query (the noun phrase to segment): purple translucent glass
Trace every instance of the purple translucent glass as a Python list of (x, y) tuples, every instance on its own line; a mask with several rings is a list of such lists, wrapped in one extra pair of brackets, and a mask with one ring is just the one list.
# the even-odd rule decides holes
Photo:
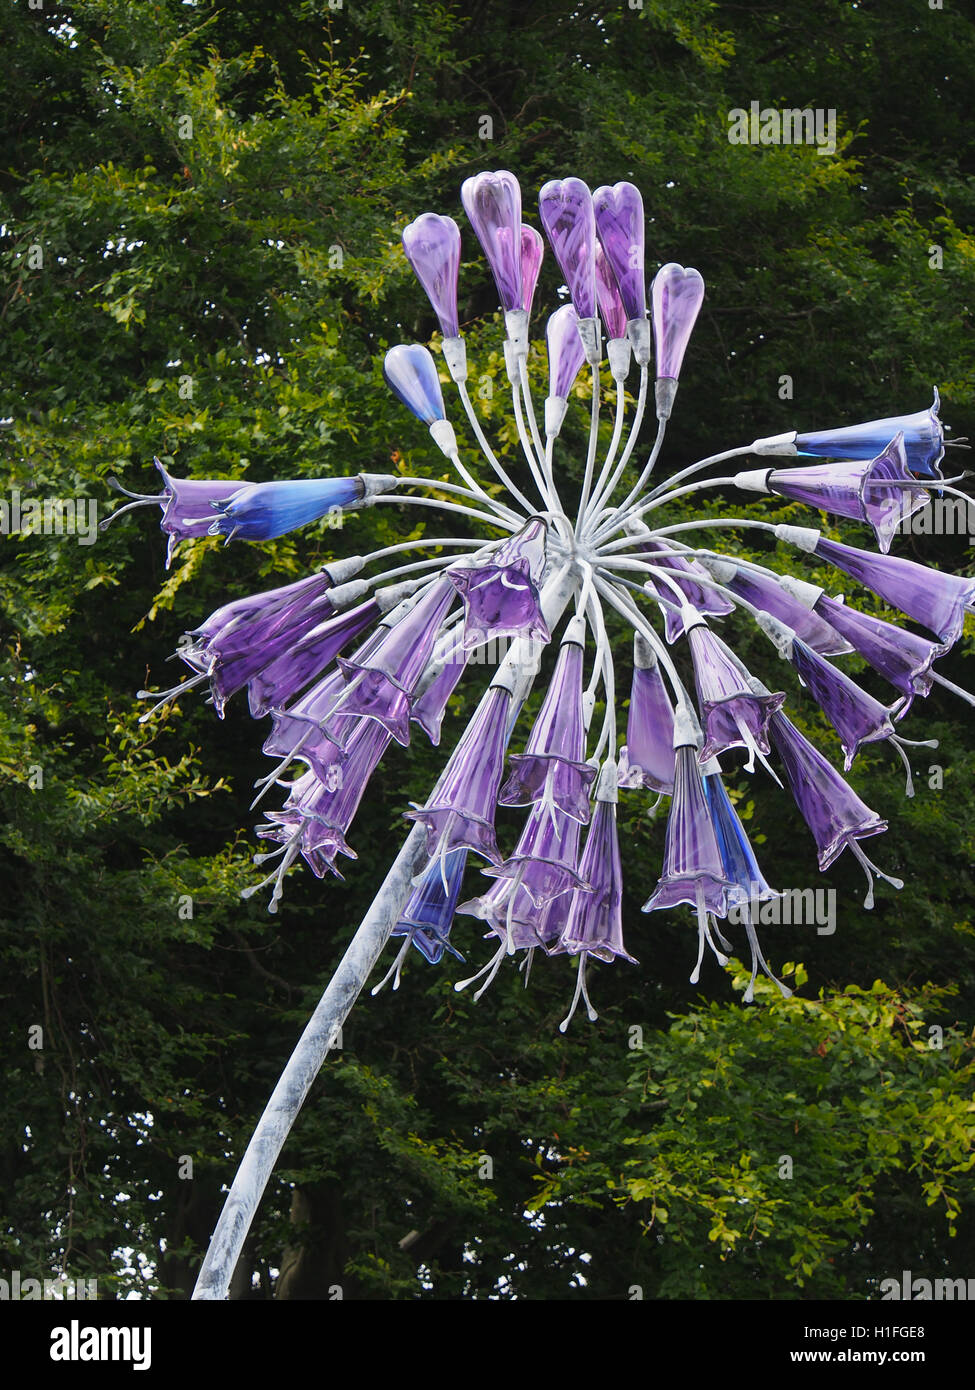
[(820, 869), (826, 870), (850, 843), (885, 831), (888, 824), (863, 803), (850, 786), (825, 758), (795, 727), (785, 715), (778, 713), (772, 719), (770, 728), (773, 742), (782, 760), (786, 777), (796, 803), (816, 842)]
[(447, 570), (447, 578), (463, 598), (465, 607), (464, 648), (471, 649), (502, 636), (521, 636), (545, 643), (550, 640), (550, 633), (542, 615), (537, 585), (544, 567), (546, 529), (544, 521), (533, 519), (494, 552), (488, 564), (456, 565)]
[[(570, 895), (566, 893), (552, 899), (540, 911), (522, 884), (515, 879), (501, 878), (484, 893), (458, 906), (457, 912), (485, 920), (493, 932), (504, 940), (510, 939), (515, 950), (536, 948), (556, 938), (563, 928), (569, 909)], [(578, 834), (578, 823), (574, 823)]]
[(564, 180), (550, 180), (540, 189), (539, 208), (542, 223), (569, 290), (571, 299), (580, 318), (594, 318), (596, 314), (595, 265), (596, 230), (591, 191), (581, 179), (571, 177)]
[(899, 526), (931, 499), (924, 489), (884, 485), (891, 481), (912, 482), (912, 476), (908, 469), (902, 434), (898, 434), (883, 453), (870, 462), (848, 461), (771, 471), (767, 486), (779, 494), (813, 507), (864, 522), (873, 528), (879, 548), (885, 555)]
[[(654, 564), (674, 573), (679, 587), (686, 599), (701, 615), (720, 616), (734, 611), (734, 604), (722, 595), (711, 581), (711, 577), (697, 562), (667, 553), (665, 542), (650, 540), (642, 543), (638, 548), (651, 557)], [(665, 637), (671, 645), (684, 631), (684, 619), (679, 609), (664, 605)], [(651, 578), (644, 583), (647, 590), (661, 596), (672, 605), (677, 601), (672, 587), (662, 581)], [(693, 575), (698, 575), (706, 582), (701, 584), (694, 582)]]
[(597, 800), (579, 866), (579, 874), (590, 887), (573, 890), (566, 922), (552, 954), (589, 955), (609, 963), (618, 957), (637, 963), (624, 947), (622, 929), (622, 870), (617, 831), (615, 803)]
[[(288, 709), (271, 711), (272, 729), (263, 746), (264, 754), (278, 758), (297, 757), (306, 763), (319, 781), (332, 789), (337, 785), (337, 770), (346, 756), (341, 742), (331, 740), (321, 727), (345, 685), (341, 672), (335, 670), (319, 682)], [(346, 741), (357, 721), (355, 716), (349, 716), (345, 721), (336, 721), (342, 742)]]
[(597, 770), (585, 761), (585, 734), (582, 697), (583, 649), (577, 642), (562, 642), (555, 669), (540, 711), (529, 736), (524, 753), (510, 757), (511, 775), (498, 796), (501, 805), (522, 805), (538, 801), (557, 806), (568, 815), (582, 823), (587, 823), (590, 815), (589, 791)]
[(252, 677), (249, 683), (249, 705), (252, 716), (257, 718), (284, 704), (329, 667), (340, 651), (379, 617), (379, 610), (375, 601), (370, 600), (354, 608), (342, 612), (317, 625)]
[(439, 963), (445, 949), (462, 959), (449, 942), (449, 935), (462, 884), (467, 857), (467, 850), (460, 850), (448, 855), (444, 864), (437, 860), (429, 865), (407, 902), (391, 934), (397, 936), (409, 935), (412, 943), (431, 964)]
[(839, 736), (845, 757), (845, 771), (849, 770), (861, 744), (888, 738), (894, 731), (891, 719), (891, 710), (883, 705), (846, 675), (810, 649), (798, 639), (792, 642), (791, 660), (804, 684), (820, 706)]
[(732, 747), (756, 748), (763, 754), (769, 753), (768, 724), (771, 715), (784, 704), (784, 692), (760, 696), (753, 693), (745, 676), (732, 659), (725, 644), (703, 625), (690, 629), (688, 638), (692, 656), (701, 717), (705, 727), (705, 744), (700, 757), (703, 763)]
[(679, 378), (684, 355), (704, 298), (704, 280), (696, 269), (683, 267), (675, 263), (667, 263), (657, 273), (652, 284), (652, 314), (655, 349), (656, 378)]
[(181, 540), (204, 536), (213, 521), (213, 504), (227, 500), (242, 487), (241, 480), (193, 480), (173, 478), (157, 457), (154, 462), (163, 479), (164, 491), (158, 499), (163, 509), (160, 525), (162, 531), (169, 536), (165, 568), (169, 568), (177, 546)]
[(625, 746), (620, 750), (619, 785), (625, 788), (641, 787), (660, 793), (669, 794), (673, 791), (675, 763), (673, 740), (674, 734), (674, 711), (659, 668), (643, 638), (638, 633), (634, 640), (634, 667)]
[(442, 622), (454, 598), (454, 587), (445, 579), (440, 579), (431, 586), (393, 627), (382, 630), (379, 640), (371, 643), (367, 650), (355, 653), (351, 659), (339, 658), (339, 665), (348, 682), (355, 685), (341, 701), (342, 712), (363, 715), (378, 721), (404, 746), (410, 743), (410, 700), (429, 659)]
[(886, 621), (861, 612), (823, 594), (816, 603), (816, 609), (877, 672), (906, 697), (895, 717), (900, 719), (907, 713), (915, 696), (927, 696), (932, 685), (931, 666), (945, 651), (943, 645), (908, 632)]
[(314, 609), (318, 621), (331, 614), (331, 606), (326, 596), (333, 583), (327, 571), (321, 570), (298, 581), (228, 603), (215, 610), (193, 633), (196, 647), (205, 647), (213, 641), (217, 649), (231, 655), (230, 637), (233, 633), (233, 655), (250, 648), (290, 623), (297, 615)]
[(502, 306), (506, 311), (523, 308), (521, 191), (517, 179), (506, 170), (492, 173), (482, 173), (464, 181), (461, 190), (462, 203), (493, 274)]
[(889, 417), (856, 425), (797, 435), (795, 446), (799, 454), (847, 459), (871, 459), (878, 455), (898, 433), (903, 433), (908, 467), (913, 474), (922, 478), (937, 478), (941, 476), (939, 466), (944, 454), (944, 431), (938, 416), (940, 401), (936, 387), (931, 408), (907, 416)]
[(975, 604), (975, 579), (950, 575), (921, 564), (897, 557), (881, 556), (820, 537), (815, 553), (871, 590), (889, 604), (937, 634), (941, 642), (949, 646), (957, 641), (963, 629), (965, 610)]
[(397, 397), (420, 421), (428, 425), (445, 418), (445, 411), (437, 367), (430, 351), (421, 345), (400, 345), (395, 346), (386, 353), (383, 369), (384, 379)]
[(838, 655), (851, 651), (850, 643), (825, 621), (825, 612), (820, 616), (794, 597), (771, 575), (764, 575), (740, 567), (732, 578), (722, 581), (733, 592), (790, 627), (807, 645), (822, 655)]
[(460, 230), (452, 218), (432, 213), (424, 213), (403, 230), (402, 239), (405, 253), (436, 314), (444, 337), (449, 338), (458, 336), (459, 326), (457, 300), (461, 245)]
[(546, 334), (549, 369), (549, 395), (566, 399), (585, 360), (585, 350), (578, 329), (578, 316), (573, 305), (567, 304), (558, 309), (548, 320)]
[(596, 289), (599, 312), (608, 340), (619, 339), (626, 336), (627, 316), (613, 270), (604, 253), (601, 245), (597, 245), (595, 259)]
[(440, 668), (426, 687), (421, 689), (411, 705), (410, 718), (420, 724), (434, 746), (440, 745), (441, 726), (447, 703), (463, 675), (471, 654), (459, 641), (444, 658)]
[(257, 832), (280, 841), (288, 840), (297, 828), (301, 827), (301, 852), (317, 877), (329, 872), (341, 877), (333, 861), (338, 852), (353, 859), (357, 857), (346, 841), (345, 835), (355, 815), (370, 778), (390, 741), (389, 733), (374, 721), (363, 719), (349, 739), (339, 776), (331, 780), (331, 785), (319, 783), (313, 772), (306, 774), (296, 782), (282, 811), (268, 813), (268, 820), (275, 828)]
[(767, 883), (759, 867), (750, 842), (730, 798), (719, 773), (704, 775), (705, 794), (725, 874), (733, 886), (729, 893), (729, 903), (764, 901), (779, 895)]
[(427, 830), (427, 852), (430, 857), (441, 857), (453, 850), (465, 847), (471, 848), (495, 865), (501, 862), (494, 831), (494, 817), (508, 731), (510, 692), (500, 687), (492, 687), (459, 742), (425, 805), (404, 813), (407, 817), (424, 825)]
[(544, 254), (544, 240), (539, 232), (528, 224), (522, 224), (521, 231), (522, 307), (530, 315), (536, 286)]
[(206, 672), (216, 713), (222, 718), (227, 700), (246, 685), (260, 671), (288, 650), (329, 613), (330, 608), (327, 594), (315, 599), (308, 598), (315, 589), (310, 585), (300, 597), (273, 610), (255, 609), (214, 627), (220, 611), (210, 617), (196, 644), (180, 650), (180, 657), (197, 670)]
[(593, 201), (597, 234), (614, 276), (625, 313), (625, 319), (644, 319), (646, 312), (644, 253), (644, 207), (641, 193), (631, 182), (620, 182), (612, 186), (599, 187), (593, 195)]
[(674, 791), (667, 828), (662, 875), (656, 888), (644, 906), (643, 911), (669, 909), (685, 903), (725, 917), (727, 910), (728, 884), (706, 798), (697, 749), (691, 745), (676, 749)]
[(532, 809), (513, 854), (498, 867), (488, 867), (483, 871), (488, 876), (516, 881), (538, 909), (542, 909), (554, 898), (585, 883), (578, 871), (581, 826), (579, 821), (537, 803)]

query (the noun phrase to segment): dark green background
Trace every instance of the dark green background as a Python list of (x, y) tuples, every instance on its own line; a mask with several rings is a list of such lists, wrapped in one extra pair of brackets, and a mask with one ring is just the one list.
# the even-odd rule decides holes
[[(954, 434), (974, 433), (972, 91), (975, 25), (952, 0), (824, 0), (816, 4), (615, 3), (240, 3), (226, 6), (92, 0), (33, 9), (19, 0), (0, 17), (7, 87), (0, 122), (0, 377), (4, 494), (93, 497), (107, 514), (109, 474), (154, 491), (153, 453), (171, 457), (176, 476), (268, 478), (402, 468), (446, 477), (425, 433), (383, 387), (378, 364), (389, 343), (429, 339), (436, 325), (399, 249), (399, 229), (426, 208), (454, 214), (463, 227), (462, 312), (477, 373), (500, 371), (494, 288), (458, 205), (463, 177), (502, 166), (519, 174), (530, 220), (542, 181), (572, 173), (595, 185), (631, 178), (645, 195), (649, 270), (670, 259), (700, 267), (708, 288), (663, 460), (667, 468), (779, 429), (824, 427), (924, 408), (937, 381)], [(573, 985), (567, 962), (537, 960), (528, 991), (508, 968), (477, 1006), (451, 988), (489, 952), (472, 918), (458, 919), (454, 937), (472, 965), (410, 963), (400, 991), (360, 1002), (290, 1138), (240, 1265), (234, 1297), (391, 1299), (865, 1298), (889, 1275), (975, 1276), (972, 1182), (972, 708), (936, 693), (906, 722), (907, 737), (940, 737), (939, 753), (917, 750), (918, 796), (907, 802), (893, 755), (875, 746), (859, 757), (850, 780), (891, 825), (870, 849), (908, 884), (863, 913), (863, 877), (848, 855), (820, 881), (811, 840), (789, 797), (763, 776), (728, 778), (774, 885), (836, 887), (837, 932), (769, 927), (765, 950), (800, 988), (788, 1003), (770, 986), (745, 1008), (740, 967), (706, 964), (700, 987), (688, 984), (696, 940), (689, 914), (641, 915), (659, 868), (664, 826), (632, 792), (621, 801), (627, 947), (641, 963), (592, 971), (599, 1022), (556, 1033)], [(141, 727), (135, 689), (171, 683), (176, 640), (224, 600), (300, 575), (333, 553), (359, 552), (409, 535), (417, 513), (387, 508), (260, 546), (187, 546), (168, 575), (155, 510), (136, 513), (87, 547), (43, 535), (0, 538), (0, 988), (5, 1077), (0, 1110), (1, 1262), (10, 1270), (98, 1278), (101, 1296), (187, 1297), (237, 1160), (287, 1055), (398, 845), (407, 801), (424, 798), (484, 679), (475, 677), (449, 715), (443, 749), (392, 749), (350, 836), (359, 856), (342, 884), (293, 871), (279, 917), (238, 893), (255, 876), (249, 786), (267, 765), (241, 696), (221, 723), (198, 698)], [(836, 108), (839, 151), (729, 144), (727, 112), (750, 104)], [(834, 760), (839, 745), (763, 640), (736, 619), (732, 639)], [(972, 563), (966, 538), (901, 539), (896, 552), (965, 572)], [(586, 404), (574, 406), (559, 467), (570, 485), (579, 476)], [(943, 669), (974, 686), (970, 632)], [(560, 277), (547, 256), (535, 307), (554, 307)], [(510, 452), (513, 431), (498, 390), (488, 424)], [(780, 376), (793, 377), (794, 400), (779, 400)], [(628, 640), (618, 634), (624, 699)], [(498, 822), (511, 845), (519, 818)]]

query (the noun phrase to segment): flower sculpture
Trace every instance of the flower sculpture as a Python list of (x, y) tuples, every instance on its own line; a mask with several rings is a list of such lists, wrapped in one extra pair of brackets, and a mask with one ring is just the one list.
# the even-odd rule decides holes
[[(425, 803), (402, 809), (413, 828), (285, 1073), (255, 1139), (264, 1179), (237, 1177), (197, 1295), (217, 1297), (278, 1149), (339, 1025), (390, 937), (403, 939), (388, 976), (396, 986), (411, 947), (431, 964), (459, 951), (450, 934), (457, 914), (482, 920), (495, 951), (471, 979), (486, 988), (507, 958), (540, 953), (574, 959), (575, 990), (563, 1032), (581, 999), (595, 1020), (587, 982), (591, 962), (634, 961), (623, 941), (618, 795), (670, 798), (660, 878), (643, 911), (689, 909), (697, 928), (696, 983), (707, 950), (723, 965), (733, 948), (720, 925), (736, 907), (751, 957), (750, 1001), (759, 968), (771, 976), (747, 908), (773, 896), (722, 779), (729, 770), (764, 768), (793, 798), (814, 839), (822, 870), (848, 848), (866, 872), (870, 907), (875, 876), (902, 886), (869, 859), (860, 842), (888, 827), (786, 716), (786, 691), (767, 686), (741, 662), (720, 626), (736, 612), (755, 622), (837, 730), (848, 771), (865, 743), (888, 743), (907, 767), (900, 721), (938, 682), (974, 703), (935, 670), (975, 606), (975, 583), (890, 554), (898, 527), (937, 490), (954, 491), (939, 469), (946, 448), (936, 392), (932, 409), (847, 427), (766, 437), (686, 465), (664, 483), (653, 480), (705, 286), (698, 270), (666, 262), (645, 286), (643, 199), (630, 182), (591, 191), (579, 178), (549, 181), (539, 193), (539, 218), (570, 295), (546, 323), (550, 393), (538, 412), (528, 376), (529, 323), (544, 241), (522, 218), (521, 188), (505, 170), (466, 180), (461, 201), (493, 274), (503, 312), (505, 364), (523, 461), (517, 482), (491, 448), (467, 390), (468, 360), (457, 311), (461, 232), (452, 218), (426, 212), (403, 231), (404, 250), (439, 319), (445, 368), (487, 472), (464, 460), (445, 407), (437, 362), (425, 345), (398, 344), (385, 355), (384, 378), (452, 465), (458, 480), (376, 475), (251, 484), (174, 479), (161, 467), (165, 491), (131, 505), (160, 504), (170, 547), (202, 533), (260, 542), (342, 509), (388, 504), (433, 507), (477, 534), (430, 536), (335, 562), (293, 584), (228, 604), (206, 620), (178, 652), (194, 674), (154, 697), (156, 709), (206, 681), (216, 710), (246, 686), (252, 715), (272, 720), (264, 749), (275, 761), (257, 799), (283, 784), (288, 795), (257, 832), (280, 847), (256, 858), (277, 863), (265, 879), (275, 911), (287, 872), (300, 855), (316, 875), (337, 874), (336, 856), (355, 859), (353, 818), (386, 748), (421, 734), (438, 744), (445, 709), (477, 650), (510, 644)], [(863, 525), (878, 551), (837, 543), (817, 529), (725, 516), (668, 523), (667, 505), (707, 487), (774, 495)], [(924, 637), (860, 610), (805, 579), (697, 544), (700, 530), (764, 528), (797, 559), (831, 567), (928, 631)], [(569, 489), (556, 464), (560, 435), (578, 374), (587, 366), (591, 383), (591, 421), (580, 486)], [(617, 722), (621, 694), (608, 632), (621, 621), (634, 630), (625, 742)], [(887, 702), (868, 693), (833, 661), (855, 650), (890, 686)], [(603, 349), (616, 400), (611, 440), (599, 458)], [(523, 808), (524, 828), (509, 853), (494, 827), (497, 806)], [(651, 398), (657, 432), (646, 463), (628, 472)], [(784, 464), (710, 477), (715, 465), (749, 455)], [(532, 724), (519, 715), (543, 668), (552, 676)], [(410, 549), (431, 553), (384, 570), (382, 561)], [(626, 382), (636, 375), (635, 401), (625, 442)], [(474, 893), (460, 901), (476, 861)]]

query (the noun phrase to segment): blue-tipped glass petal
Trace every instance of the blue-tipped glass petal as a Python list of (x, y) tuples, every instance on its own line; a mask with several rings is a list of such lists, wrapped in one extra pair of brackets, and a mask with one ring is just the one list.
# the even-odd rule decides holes
[(428, 425), (445, 418), (445, 409), (436, 364), (428, 349), (420, 345), (404, 345), (400, 344), (387, 351), (383, 368), (384, 378), (396, 396), (419, 420)]
[(911, 415), (885, 418), (845, 427), (799, 434), (794, 443), (799, 455), (846, 459), (872, 459), (886, 450), (896, 435), (903, 431), (908, 469), (917, 476), (924, 478), (938, 478), (942, 476), (939, 466), (944, 454), (944, 431), (938, 415), (941, 400), (936, 387), (931, 407)]
[(734, 886), (729, 892), (729, 902), (748, 901), (762, 901), (779, 895), (767, 883), (757, 862), (750, 842), (732, 803), (719, 772), (703, 776), (705, 795), (725, 874)]
[(423, 873), (391, 934), (395, 936), (409, 935), (412, 943), (431, 964), (440, 962), (445, 948), (453, 954), (458, 955), (448, 939), (462, 883), (469, 850), (464, 848), (448, 853), (443, 861), (439, 858), (432, 861)]
[(363, 499), (365, 488), (361, 477), (347, 477), (280, 481), (245, 485), (225, 501), (210, 503), (218, 514), (209, 528), (209, 534), (259, 541), (272, 539), (318, 519), (334, 510), (355, 506)]

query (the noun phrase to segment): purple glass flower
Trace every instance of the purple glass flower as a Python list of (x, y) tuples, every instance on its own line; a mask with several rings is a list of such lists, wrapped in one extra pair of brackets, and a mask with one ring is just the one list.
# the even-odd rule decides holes
[(385, 355), (383, 370), (384, 379), (397, 397), (421, 422), (429, 426), (445, 418), (445, 409), (436, 364), (429, 350), (421, 345), (400, 345), (392, 347)]
[(794, 446), (798, 454), (847, 459), (870, 459), (882, 452), (897, 433), (903, 433), (908, 469), (917, 477), (935, 479), (941, 476), (939, 465), (944, 455), (944, 431), (938, 416), (940, 398), (936, 387), (931, 408), (907, 416), (889, 417), (856, 425), (796, 435)]
[(895, 486), (899, 482), (911, 483), (913, 479), (908, 469), (903, 433), (899, 433), (879, 456), (867, 463), (852, 461), (770, 471), (767, 483), (769, 489), (781, 495), (834, 514), (865, 522), (874, 530), (880, 550), (886, 555), (898, 527), (929, 502), (930, 494), (923, 489)]
[[(712, 577), (696, 562), (668, 553), (668, 546), (662, 541), (648, 540), (640, 544), (639, 549), (647, 554), (654, 564), (674, 573), (679, 588), (689, 605), (693, 606), (700, 614), (708, 616), (721, 616), (734, 611), (734, 604), (720, 593), (710, 581)], [(646, 589), (668, 601), (671, 606), (664, 605), (665, 636), (668, 643), (672, 644), (685, 632), (684, 617), (680, 609), (674, 607), (675, 595), (670, 586), (661, 580), (650, 578), (645, 583)], [(699, 575), (707, 582), (703, 584), (695, 583), (693, 576)]]
[(550, 396), (566, 400), (585, 359), (585, 351), (578, 327), (578, 316), (573, 305), (567, 304), (558, 309), (548, 320), (546, 332), (550, 388)]
[(522, 224), (521, 231), (522, 303), (521, 307), (530, 315), (535, 290), (544, 254), (544, 240), (537, 230), (526, 224)]
[(439, 963), (445, 949), (459, 959), (463, 959), (448, 940), (461, 889), (468, 853), (464, 848), (447, 856), (445, 866), (438, 861), (432, 862), (423, 873), (420, 883), (415, 887), (392, 931), (391, 936), (408, 936), (411, 942), (431, 964)]
[(762, 696), (754, 694), (747, 682), (747, 677), (733, 659), (726, 645), (703, 624), (689, 628), (688, 638), (692, 656), (700, 711), (705, 728), (705, 744), (700, 756), (702, 763), (733, 747), (745, 747), (748, 753), (747, 770), (753, 770), (755, 753), (769, 754), (768, 727), (770, 717), (784, 704), (784, 691)]
[(194, 635), (194, 644), (180, 649), (180, 657), (208, 679), (216, 713), (222, 718), (227, 700), (325, 618), (331, 610), (328, 594), (323, 589), (323, 576), (310, 576), (307, 580), (227, 605), (213, 613)]
[(584, 619), (573, 618), (562, 641), (556, 666), (540, 711), (529, 736), (524, 753), (510, 757), (511, 773), (499, 796), (500, 805), (522, 805), (537, 802), (544, 808), (557, 807), (577, 821), (587, 824), (590, 814), (589, 791), (597, 770), (585, 760), (585, 733), (582, 695)]
[(877, 671), (905, 697), (895, 717), (900, 720), (907, 713), (916, 695), (927, 696), (932, 686), (931, 665), (946, 651), (942, 645), (908, 632), (889, 622), (861, 612), (824, 594), (817, 600), (816, 611)]
[(462, 203), (491, 269), (503, 310), (523, 309), (521, 192), (517, 179), (506, 170), (492, 173), (486, 172), (465, 180), (461, 189)]
[[(570, 895), (565, 893), (549, 900), (543, 908), (539, 909), (523, 885), (515, 878), (500, 878), (485, 892), (458, 906), (458, 914), (470, 915), (487, 922), (490, 928), (504, 942), (493, 964), (500, 964), (509, 944), (512, 951), (536, 948), (554, 940), (561, 933), (568, 915)], [(579, 832), (578, 822), (573, 822), (577, 839)]]
[[(851, 644), (829, 625), (828, 621), (793, 595), (793, 580), (788, 576), (779, 577), (736, 566), (733, 562), (715, 559), (713, 573), (721, 583), (759, 609), (767, 612), (790, 628), (815, 651), (828, 656), (843, 654), (851, 650)], [(820, 592), (810, 585), (806, 588), (813, 603)], [(703, 566), (711, 571), (712, 562), (707, 557), (700, 560)], [(726, 568), (733, 573), (725, 573)]]
[[(349, 685), (340, 702), (341, 713), (363, 715), (382, 724), (399, 743), (405, 746), (410, 742), (409, 722), (411, 698), (427, 664), (441, 625), (454, 598), (453, 586), (443, 577), (433, 583), (392, 627), (380, 627), (377, 639), (369, 639), (367, 646), (354, 654), (351, 659), (339, 658), (339, 665)], [(330, 719), (327, 732), (333, 733)]]
[(453, 850), (468, 846), (494, 865), (502, 862), (495, 838), (494, 817), (508, 734), (510, 691), (492, 685), (454, 751), (425, 805), (421, 807), (414, 803), (405, 816), (424, 825), (427, 830), (427, 851), (430, 858), (442, 859)]
[(772, 719), (770, 729), (773, 743), (783, 762), (786, 778), (798, 807), (816, 841), (820, 870), (826, 870), (849, 844), (852, 849), (858, 840), (887, 830), (887, 823), (865, 805), (849, 785), (818, 750), (801, 734), (784, 714), (778, 713)]
[(589, 888), (576, 888), (572, 894), (566, 921), (552, 954), (585, 955), (609, 962), (618, 957), (638, 963), (624, 948), (622, 929), (622, 870), (617, 831), (615, 802), (597, 800), (579, 866), (579, 874)]
[(447, 703), (465, 671), (472, 652), (464, 647), (459, 639), (449, 652), (440, 660), (433, 662), (424, 674), (411, 705), (410, 718), (420, 724), (434, 746), (439, 746), (441, 735), (441, 726)]
[(599, 312), (608, 340), (621, 339), (626, 336), (626, 328), (627, 316), (612, 267), (608, 261), (601, 245), (597, 245), (595, 256), (596, 289)]
[[(357, 856), (347, 843), (346, 835), (371, 777), (390, 741), (389, 732), (373, 721), (362, 719), (350, 738), (338, 776), (331, 778), (329, 784), (321, 784), (313, 772), (307, 773), (294, 782), (283, 810), (267, 814), (269, 825), (258, 827), (258, 834), (284, 844), (286, 848), (281, 864), (264, 882), (276, 882), (270, 909), (274, 911), (281, 894), (283, 875), (299, 851), (317, 877), (323, 877), (327, 872), (342, 877), (334, 862), (338, 852), (354, 860)], [(248, 896), (262, 887), (263, 882), (246, 891)]]
[[(336, 769), (344, 762), (345, 752), (341, 742), (328, 738), (322, 726), (345, 686), (341, 671), (333, 671), (286, 710), (276, 709), (271, 711), (272, 729), (263, 746), (264, 754), (281, 759), (299, 758), (306, 763), (319, 782), (333, 790), (338, 785)], [(357, 716), (349, 716), (343, 721), (336, 721), (338, 737), (345, 743), (357, 721)]]
[(947, 574), (927, 566), (898, 557), (877, 555), (821, 537), (816, 544), (815, 553), (874, 592), (887, 603), (937, 634), (946, 648), (957, 641), (962, 632), (965, 611), (975, 605), (975, 579)]
[(116, 517), (135, 508), (156, 504), (164, 510), (159, 526), (168, 536), (166, 568), (170, 566), (180, 540), (197, 538), (205, 534), (213, 519), (213, 505), (231, 497), (242, 485), (240, 480), (193, 480), (172, 478), (157, 456), (153, 461), (163, 480), (163, 493), (156, 495), (135, 494), (124, 488), (114, 479), (109, 480), (116, 489), (134, 500), (114, 511), (101, 525), (102, 530)]
[(799, 639), (793, 639), (791, 659), (802, 681), (820, 706), (839, 736), (845, 757), (844, 770), (849, 771), (861, 744), (886, 739), (894, 732), (890, 710), (865, 691), (855, 682), (809, 648)]
[(471, 650), (491, 639), (506, 636), (526, 637), (542, 643), (550, 641), (550, 633), (542, 615), (537, 585), (544, 565), (546, 528), (543, 520), (535, 518), (496, 550), (487, 564), (457, 565), (447, 570), (447, 577), (462, 597), (465, 605), (464, 647)]
[(460, 230), (453, 218), (425, 212), (403, 230), (402, 238), (405, 254), (430, 301), (445, 338), (458, 337), (459, 327), (457, 299), (461, 246)]
[(573, 177), (562, 180), (549, 180), (539, 192), (539, 207), (542, 224), (569, 289), (571, 300), (580, 319), (592, 319), (596, 314), (595, 265), (596, 231), (592, 196), (589, 188), (582, 180)]
[(634, 666), (625, 746), (620, 750), (619, 785), (625, 788), (640, 787), (668, 795), (673, 791), (675, 763), (674, 744), (674, 712), (652, 647), (638, 631), (634, 637)]
[[(625, 319), (644, 319), (646, 312), (644, 253), (644, 211), (642, 195), (631, 182), (619, 182), (613, 186), (602, 186), (592, 195), (598, 237), (614, 276), (625, 313)], [(623, 336), (615, 333), (610, 336)]]
[(683, 903), (718, 916), (726, 916), (730, 883), (724, 870), (705, 794), (697, 747), (685, 744), (675, 750), (675, 774), (674, 789), (667, 829), (662, 873), (657, 886), (641, 910), (646, 912), (673, 908)]
[(356, 607), (340, 613), (315, 626), (252, 677), (249, 683), (249, 705), (252, 716), (257, 718), (284, 704), (328, 668), (341, 650), (379, 617), (379, 608), (373, 599)]
[(536, 803), (531, 810), (513, 854), (498, 867), (487, 866), (483, 871), (487, 876), (514, 881), (519, 889), (527, 894), (536, 909), (541, 910), (556, 897), (577, 887), (586, 886), (578, 870), (581, 824), (579, 820)]
[(696, 269), (683, 267), (675, 263), (668, 263), (657, 272), (652, 284), (652, 314), (657, 378), (678, 379), (686, 349), (704, 298), (704, 280)]

